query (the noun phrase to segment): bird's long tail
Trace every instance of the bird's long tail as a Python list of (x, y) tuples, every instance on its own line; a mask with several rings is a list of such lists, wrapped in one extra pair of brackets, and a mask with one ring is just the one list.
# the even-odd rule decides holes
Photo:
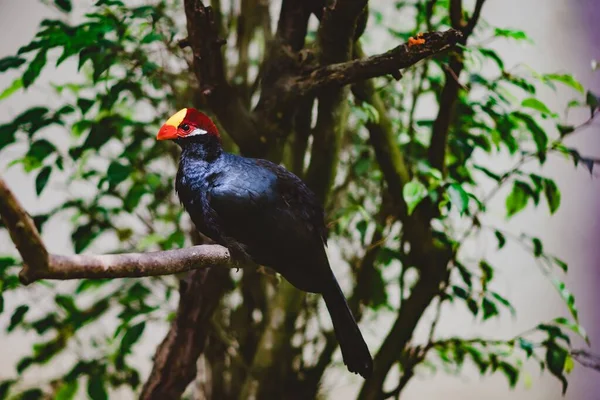
[(373, 363), (371, 355), (342, 291), (334, 277), (333, 283), (323, 294), (324, 299), (332, 320), (336, 337), (340, 346), (344, 362), (350, 372), (357, 373), (366, 379), (371, 375), (373, 367)]

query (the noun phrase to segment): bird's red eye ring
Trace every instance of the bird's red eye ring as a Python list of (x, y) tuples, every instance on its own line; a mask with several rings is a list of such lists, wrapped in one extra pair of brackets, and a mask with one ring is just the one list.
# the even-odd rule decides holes
[(190, 130), (190, 126), (187, 124), (185, 123), (180, 126), (181, 128), (184, 132), (188, 132)]

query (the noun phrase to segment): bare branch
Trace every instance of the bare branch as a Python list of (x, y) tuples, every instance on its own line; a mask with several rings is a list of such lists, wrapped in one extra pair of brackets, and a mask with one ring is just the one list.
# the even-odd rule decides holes
[(144, 253), (111, 254), (101, 255), (79, 255), (67, 256), (48, 254), (37, 229), (29, 216), (4, 181), (0, 177), (0, 214), (24, 262), (23, 268), (19, 275), (22, 284), (28, 284), (41, 279), (53, 279), (62, 280), (86, 278), (90, 279), (136, 277), (164, 275), (171, 274), (214, 266), (234, 266), (227, 249), (218, 245), (204, 245), (183, 249)]
[(422, 37), (426, 42), (420, 45), (403, 44), (385, 53), (365, 58), (321, 67), (301, 76), (292, 78), (288, 85), (289, 92), (301, 96), (335, 86), (339, 87), (347, 84), (394, 73), (401, 69), (409, 67), (426, 58), (449, 49), (457, 43), (462, 37), (460, 31), (453, 29), (443, 32), (426, 33)]
[(583, 366), (589, 368), (593, 369), (600, 372), (600, 356), (592, 353), (586, 350), (579, 349), (581, 350), (575, 350), (571, 351), (572, 358)]
[(76, 255), (68, 256), (49, 254), (48, 263), (43, 269), (29, 264), (25, 265), (19, 276), (22, 283), (28, 284), (41, 279), (68, 280), (75, 279), (107, 279), (167, 275), (198, 269), (220, 266), (232, 266), (228, 250), (224, 247), (217, 245), (201, 245), (183, 249), (141, 253), (108, 254), (102, 255)]
[(476, 25), (479, 20), (482, 8), (485, 1), (486, 0), (477, 0), (476, 4), (474, 8), (474, 11), (471, 17), (466, 25), (463, 30), (463, 34), (467, 37), (471, 35)]
[(456, 29), (461, 29), (464, 23), (462, 15), (462, 0), (451, 0), (449, 6), (449, 13), (452, 27)]

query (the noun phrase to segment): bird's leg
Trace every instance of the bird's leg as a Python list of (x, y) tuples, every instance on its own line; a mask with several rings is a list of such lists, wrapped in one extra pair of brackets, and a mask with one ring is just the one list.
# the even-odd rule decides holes
[(223, 241), (223, 245), (228, 248), (230, 255), (232, 260), (236, 266), (236, 270), (240, 271), (239, 270), (240, 266), (253, 265), (255, 264), (251, 257), (246, 250), (242, 244), (230, 238), (225, 237)]

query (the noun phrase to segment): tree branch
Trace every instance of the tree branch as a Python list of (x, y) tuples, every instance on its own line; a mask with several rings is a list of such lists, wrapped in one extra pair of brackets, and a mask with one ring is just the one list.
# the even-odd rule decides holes
[[(306, 181), (323, 205), (326, 205), (330, 190), (333, 185), (336, 172), (341, 141), (347, 118), (348, 109), (346, 101), (349, 91), (340, 84), (338, 87), (327, 91), (321, 92), (318, 101), (318, 114), (317, 121), (314, 131), (310, 165), (306, 173)], [(367, 0), (340, 0), (325, 8), (322, 16), (318, 34), (318, 61), (322, 68), (335, 63), (346, 63), (352, 58), (357, 21), (367, 4)], [(294, 91), (298, 88), (286, 92), (300, 94)]]
[(425, 33), (422, 37), (426, 42), (420, 45), (403, 44), (385, 53), (360, 59), (320, 67), (298, 77), (294, 77), (287, 83), (289, 92), (297, 96), (302, 96), (333, 87), (337, 87), (371, 78), (395, 73), (401, 69), (409, 67), (422, 60), (433, 55), (447, 50), (454, 46), (462, 37), (461, 31), (451, 29), (444, 32)]
[(12, 240), (15, 244), (22, 257), (24, 264), (24, 269), (38, 266), (42, 268), (48, 266), (49, 260), (49, 255), (42, 241), (38, 231), (33, 221), (27, 212), (23, 209), (18, 201), (3, 179), (0, 176), (0, 216), (4, 222)]
[(194, 72), (199, 83), (201, 96), (205, 99), (227, 132), (234, 140), (244, 154), (255, 156), (263, 155), (267, 149), (258, 129), (258, 125), (250, 111), (244, 104), (243, 100), (227, 81), (225, 71), (225, 65), (220, 47), (227, 42), (219, 37), (219, 24), (214, 15), (211, 7), (205, 7), (201, 0), (184, 0), (187, 23), (188, 37), (187, 41), (192, 48)]
[[(446, 69), (446, 82), (440, 96), (440, 107), (432, 129), (432, 133), (428, 157), (430, 162), (431, 166), (444, 172), (445, 167), (444, 162), (449, 133), (453, 118), (459, 91), (462, 88), (458, 78), (464, 67), (462, 53), (462, 49), (457, 49), (455, 53), (451, 54), (449, 65)], [(462, 30), (462, 36), (458, 42), (462, 45), (466, 45), (468, 38), (472, 33), (480, 17), (481, 10), (485, 0), (477, 0), (473, 14), (469, 21), (465, 24), (462, 18), (462, 0), (452, 0), (450, 3), (450, 8), (449, 12), (451, 17), (453, 28)]]
[(19, 275), (21, 283), (28, 284), (41, 279), (65, 280), (78, 279), (106, 279), (168, 275), (198, 269), (221, 266), (232, 266), (228, 250), (224, 247), (217, 245), (201, 245), (183, 249), (141, 253), (108, 254), (102, 255), (79, 255), (67, 256), (50, 254), (46, 266), (26, 264)]
[(23, 268), (19, 275), (22, 284), (28, 284), (41, 279), (55, 279), (59, 280), (80, 279), (120, 278), (165, 275), (214, 266), (234, 266), (227, 249), (218, 245), (202, 245), (184, 249), (142, 253), (111, 254), (101, 255), (78, 255), (68, 256), (48, 254), (37, 229), (32, 220), (3, 180), (0, 177), (0, 214), (24, 262)]
[(176, 317), (173, 321), (167, 335), (156, 351), (152, 371), (142, 390), (140, 400), (180, 399), (188, 385), (196, 377), (197, 361), (204, 350), (210, 331), (210, 320), (213, 313), (227, 289), (228, 271), (224, 269), (204, 269), (190, 272), (185, 279), (180, 280), (180, 298)]

